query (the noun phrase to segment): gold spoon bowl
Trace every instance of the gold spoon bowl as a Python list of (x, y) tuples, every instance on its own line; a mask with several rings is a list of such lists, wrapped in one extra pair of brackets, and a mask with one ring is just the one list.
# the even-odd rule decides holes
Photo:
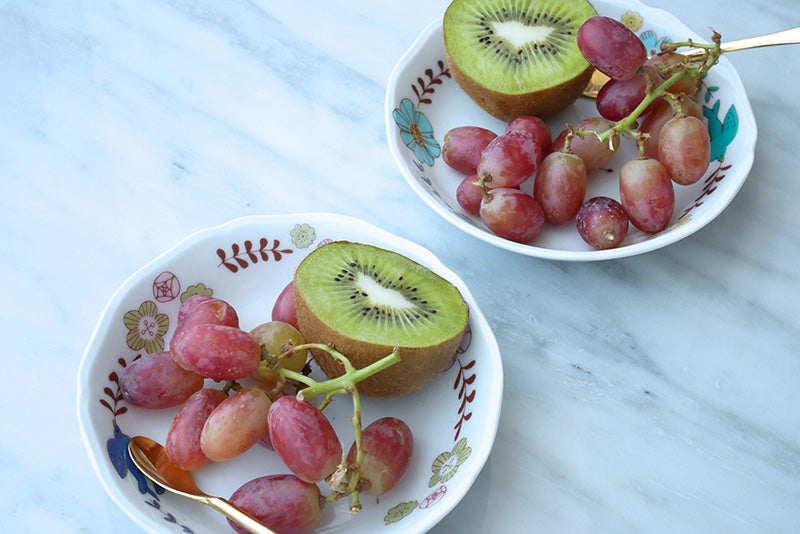
[(128, 450), (134, 463), (150, 480), (169, 491), (204, 504), (216, 510), (254, 534), (277, 534), (254, 518), (223, 498), (208, 495), (199, 489), (189, 473), (173, 464), (169, 458), (164, 447), (158, 443), (144, 436), (134, 436), (128, 444)]

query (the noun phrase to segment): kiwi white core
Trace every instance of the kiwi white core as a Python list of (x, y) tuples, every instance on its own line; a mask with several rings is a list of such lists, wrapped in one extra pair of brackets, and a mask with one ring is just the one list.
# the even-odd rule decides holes
[(554, 28), (543, 26), (529, 26), (517, 21), (511, 21), (507, 22), (498, 22), (490, 25), (495, 35), (509, 43), (512, 47), (520, 49), (533, 44), (545, 42), (553, 32)]

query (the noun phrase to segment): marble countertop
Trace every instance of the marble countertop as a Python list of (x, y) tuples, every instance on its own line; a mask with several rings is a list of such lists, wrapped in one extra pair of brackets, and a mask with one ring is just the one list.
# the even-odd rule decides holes
[[(800, 46), (753, 50), (729, 55), (750, 97), (760, 133), (752, 172), (736, 198), (714, 222), (683, 241), (637, 257), (602, 262), (564, 263), (519, 256), (468, 236), (440, 218), (409, 188), (387, 149), (383, 109), (386, 84), (393, 66), (425, 26), (442, 15), (448, 0), (414, 0), (386, 5), (360, 0), (317, 2), (143, 0), (6, 2), (0, 4), (0, 272), (7, 296), (0, 317), (6, 377), (0, 412), (0, 530), (5, 532), (134, 533), (140, 530), (105, 493), (84, 450), (76, 419), (77, 372), (81, 356), (108, 298), (129, 275), (191, 233), (245, 215), (317, 211), (352, 215), (431, 249), (468, 284), (495, 332), (505, 363), (504, 407), (494, 451), (470, 494), (431, 533), (528, 532), (557, 533), (788, 533), (800, 531), (800, 236), (798, 232), (797, 87), (800, 82)], [(774, 0), (765, 5), (743, 0), (649, 0), (648, 4), (668, 9), (701, 36), (712, 27), (730, 40), (800, 25), (796, 0)]]

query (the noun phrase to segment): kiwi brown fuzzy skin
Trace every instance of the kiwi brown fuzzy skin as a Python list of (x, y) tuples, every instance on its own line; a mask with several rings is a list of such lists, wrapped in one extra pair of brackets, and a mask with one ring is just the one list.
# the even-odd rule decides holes
[[(464, 331), (437, 345), (425, 347), (394, 347), (355, 339), (342, 334), (330, 326), (313, 313), (300, 291), (295, 288), (295, 304), (299, 329), (308, 343), (322, 343), (327, 344), (346, 356), (356, 368), (363, 368), (393, 352), (395, 348), (399, 349), (400, 361), (358, 383), (359, 394), (371, 397), (392, 397), (410, 394), (421, 389), (432, 381), (447, 368), (460, 344)], [(343, 366), (326, 352), (312, 349), (312, 356), (325, 374), (330, 378), (341, 376), (344, 372)]]
[(505, 94), (490, 89), (477, 82), (461, 70), (452, 58), (447, 50), (445, 40), (445, 55), (449, 70), (451, 74), (461, 89), (480, 107), (492, 116), (504, 121), (508, 122), (522, 115), (531, 115), (543, 118), (554, 115), (564, 110), (581, 96), (592, 75), (594, 68), (590, 66), (573, 78), (562, 83), (545, 89), (522, 94)]

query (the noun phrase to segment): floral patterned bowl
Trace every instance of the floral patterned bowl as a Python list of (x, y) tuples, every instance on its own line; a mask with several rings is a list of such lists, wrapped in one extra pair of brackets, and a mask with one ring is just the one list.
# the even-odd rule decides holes
[[(109, 494), (130, 517), (148, 532), (214, 533), (232, 532), (223, 516), (198, 503), (174, 495), (146, 480), (125, 452), (131, 435), (143, 434), (163, 443), (176, 409), (146, 410), (127, 405), (120, 394), (119, 373), (138, 356), (167, 348), (181, 302), (194, 293), (212, 294), (229, 302), (236, 308), (243, 328), (248, 329), (270, 319), (270, 310), (280, 290), (290, 281), (301, 258), (325, 241), (342, 239), (367, 243), (400, 252), (434, 270), (459, 287), (470, 309), (469, 329), (452, 365), (433, 383), (413, 395), (391, 399), (362, 399), (363, 423), (388, 415), (399, 417), (408, 423), (415, 437), (415, 450), (409, 470), (397, 486), (378, 500), (362, 497), (363, 511), (353, 517), (344, 501), (327, 506), (315, 532), (381, 533), (419, 533), (427, 531), (451, 510), (467, 492), (488, 458), (498, 426), (503, 386), (503, 378), (499, 350), (490, 328), (465, 284), (429, 251), (353, 218), (327, 214), (304, 214), (287, 216), (257, 216), (244, 218), (194, 234), (136, 272), (111, 298), (88, 345), (79, 370), (78, 416), (84, 442), (97, 474)], [(227, 462), (205, 466), (193, 472), (198, 486), (208, 493), (228, 498), (238, 486), (257, 476), (288, 471), (273, 452), (257, 445), (245, 454)], [(352, 441), (352, 405), (348, 399), (338, 397), (325, 409), (345, 447)]]
[[(750, 105), (738, 75), (724, 56), (711, 70), (704, 81), (700, 95), (712, 148), (710, 167), (704, 177), (693, 186), (676, 186), (676, 210), (667, 229), (654, 235), (644, 234), (631, 225), (626, 240), (618, 248), (602, 251), (593, 249), (580, 238), (573, 223), (562, 226), (548, 226), (533, 242), (521, 244), (502, 239), (491, 233), (479, 219), (460, 208), (455, 197), (455, 189), (464, 176), (447, 167), (441, 157), (444, 134), (453, 127), (465, 125), (483, 126), (501, 134), (506, 124), (490, 116), (469, 99), (452, 78), (445, 62), (441, 19), (428, 26), (396, 66), (388, 83), (385, 106), (385, 119), (390, 149), (405, 178), (417, 194), (442, 217), (462, 230), (486, 242), (521, 254), (548, 259), (571, 261), (590, 261), (631, 256), (663, 247), (690, 235), (710, 222), (725, 209), (740, 189), (752, 167), (756, 137), (756, 126)], [(600, 14), (622, 20), (637, 33), (653, 54), (663, 40), (707, 42), (710, 36), (697, 36), (668, 12), (648, 7), (636, 0), (594, 0), (593, 4)], [(594, 172), (589, 179), (587, 197), (603, 195), (618, 199), (618, 169), (636, 154), (634, 143), (628, 138), (623, 138), (621, 147), (605, 168)], [(583, 118), (598, 115), (593, 99), (582, 97), (565, 111), (547, 120), (554, 138), (568, 123), (574, 124)], [(531, 193), (533, 183), (530, 179), (521, 188)], [(735, 36), (723, 36), (724, 41)]]

